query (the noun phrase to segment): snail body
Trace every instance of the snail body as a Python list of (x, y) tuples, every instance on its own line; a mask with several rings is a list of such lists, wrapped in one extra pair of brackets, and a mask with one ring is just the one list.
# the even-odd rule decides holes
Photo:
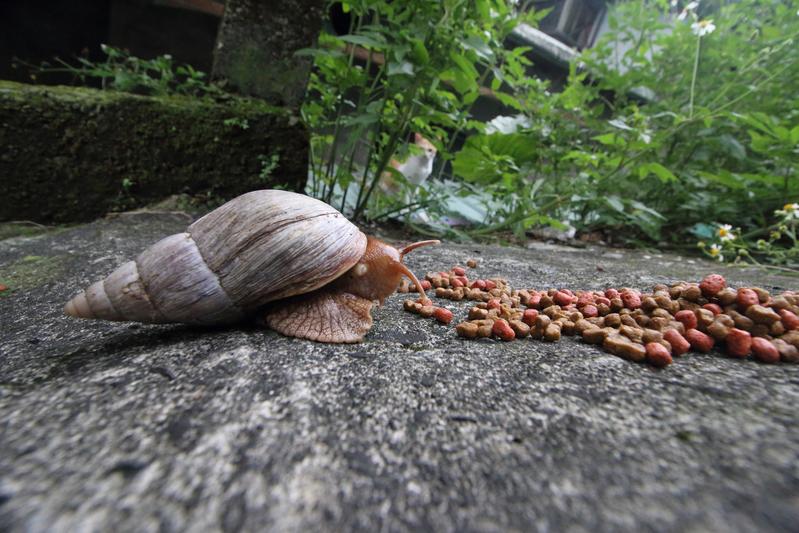
[(287, 191), (264, 190), (247, 193), (230, 201), (191, 224), (185, 232), (166, 237), (71, 299), (64, 308), (66, 314), (74, 317), (152, 323), (175, 322), (202, 325), (231, 324), (255, 315), (281, 334), (325, 342), (359, 342), (372, 325), (371, 308), (394, 291), (403, 274), (413, 279), (424, 298), (420, 283), (401, 261), (404, 253), (429, 241), (410, 246), (400, 251), (364, 234), (335, 209), (321, 201)]

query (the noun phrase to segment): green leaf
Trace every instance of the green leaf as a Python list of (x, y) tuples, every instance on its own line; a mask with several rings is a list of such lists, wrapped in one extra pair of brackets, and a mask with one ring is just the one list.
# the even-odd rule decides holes
[(677, 179), (675, 175), (668, 169), (662, 165), (656, 162), (651, 162), (647, 165), (649, 166), (649, 170), (653, 173), (664, 182), (676, 181)]
[(337, 37), (339, 40), (345, 42), (369, 48), (383, 48), (386, 44), (385, 39), (378, 35), (369, 36), (363, 35), (345, 35)]
[(790, 131), (790, 142), (794, 144), (795, 144), (799, 143), (799, 125), (795, 127)]

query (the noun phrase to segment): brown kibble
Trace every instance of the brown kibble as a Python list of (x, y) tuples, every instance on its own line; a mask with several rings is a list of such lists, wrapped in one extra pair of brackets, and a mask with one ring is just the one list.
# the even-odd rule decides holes
[(607, 328), (591, 327), (583, 330), (581, 335), (584, 342), (591, 344), (600, 344), (604, 341), (606, 336), (608, 335), (609, 331), (613, 331), (612, 328)]
[(691, 284), (686, 288), (682, 291), (681, 297), (689, 301), (693, 302), (697, 302), (702, 295), (702, 292), (699, 286), (695, 284)]
[(560, 340), (561, 336), (561, 326), (557, 323), (553, 322), (548, 325), (544, 328), (543, 335), (544, 340), (551, 342), (555, 342)]
[(780, 357), (783, 362), (792, 363), (799, 363), (799, 348), (796, 347), (788, 343), (781, 339), (774, 339), (772, 342), (780, 354)]
[(698, 324), (697, 328), (701, 331), (705, 331), (708, 326), (714, 321), (715, 317), (714, 313), (707, 309), (702, 308), (694, 311)]
[(758, 304), (747, 307), (746, 316), (756, 323), (770, 325), (771, 323), (779, 321), (781, 317), (778, 313), (771, 309)]
[(769, 328), (769, 334), (773, 337), (778, 337), (784, 334), (786, 330), (782, 322), (778, 321), (773, 323)]
[(655, 317), (650, 320), (648, 327), (651, 329), (655, 329), (662, 332), (663, 331), (670, 326), (671, 321), (665, 318), (661, 317)]
[(663, 340), (663, 335), (660, 331), (653, 329), (644, 329), (642, 333), (641, 339), (644, 344), (647, 344), (653, 342), (659, 342)]
[(478, 262), (476, 259), (470, 258), (471, 259), (467, 259), (466, 263), (467, 267), (471, 268), (475, 268), (478, 266)]
[(619, 329), (619, 333), (620, 333), (634, 342), (638, 343), (642, 342), (643, 333), (643, 329), (629, 326), (625, 325), (621, 325)]
[(458, 335), (465, 338), (470, 338), (472, 339), (478, 337), (478, 331), (479, 327), (476, 323), (472, 322), (462, 322), (457, 325), (455, 329)]
[(648, 296), (641, 299), (641, 308), (645, 311), (649, 312), (659, 307), (657, 301), (652, 296)]
[(574, 324), (574, 329), (576, 333), (582, 335), (585, 330), (590, 329), (598, 327), (585, 319), (578, 319)]
[(493, 327), (493, 320), (491, 324), (482, 324), (478, 326), (478, 337), (483, 338), (487, 338), (492, 335)]
[(515, 334), (516, 338), (523, 338), (529, 335), (530, 331), (530, 326), (520, 320), (510, 320), (509, 323)]
[(716, 297), (722, 306), (727, 306), (732, 304), (736, 302), (737, 296), (737, 291), (734, 289), (728, 287), (716, 294)]
[(750, 330), (754, 326), (754, 322), (749, 318), (741, 314), (734, 310), (731, 309), (726, 311), (726, 314), (731, 317), (734, 321), (736, 326), (741, 329)]
[(420, 317), (421, 316), (425, 318), (428, 318), (432, 316), (434, 312), (434, 306), (430, 305), (423, 305), (419, 310)]
[[(726, 337), (733, 325), (728, 324), (723, 320), (717, 319), (707, 327), (707, 333), (711, 335), (716, 341), (723, 341)], [(729, 322), (733, 322), (728, 316)], [(719, 315), (719, 317), (725, 316), (727, 315)]]
[(770, 295), (769, 291), (759, 287), (753, 287), (751, 290), (757, 294), (760, 304), (764, 304), (770, 300)]
[(604, 317), (604, 325), (610, 327), (617, 327), (621, 325), (621, 316), (617, 313), (610, 313)]
[(624, 314), (620, 316), (621, 323), (624, 325), (637, 328), (639, 327), (637, 321), (636, 323), (635, 318), (628, 314)]
[(557, 321), (560, 323), (562, 335), (571, 336), (576, 333), (575, 324), (571, 320), (565, 319), (561, 319)]
[(635, 343), (622, 335), (618, 334), (610, 334), (603, 340), (603, 348), (611, 353), (620, 357), (638, 362), (644, 360), (646, 355), (646, 351), (643, 345)]

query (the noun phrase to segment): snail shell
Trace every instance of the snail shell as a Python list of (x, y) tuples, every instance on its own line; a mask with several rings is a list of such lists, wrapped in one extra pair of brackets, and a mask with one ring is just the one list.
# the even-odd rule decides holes
[(166, 237), (142, 253), (134, 260), (123, 264), (106, 278), (93, 284), (65, 304), (65, 314), (77, 317), (154, 323), (175, 322), (206, 325), (231, 323), (242, 319), (269, 302), (313, 291), (336, 279), (356, 264), (366, 251), (367, 237), (335, 209), (323, 202), (295, 193), (276, 190), (263, 190), (248, 193), (233, 199), (190, 225), (185, 232)]

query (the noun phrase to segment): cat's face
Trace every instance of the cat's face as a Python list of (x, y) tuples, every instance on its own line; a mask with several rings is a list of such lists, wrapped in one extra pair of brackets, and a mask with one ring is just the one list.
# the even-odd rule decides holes
[(422, 149), (426, 158), (430, 159), (434, 159), (437, 153), (437, 148), (427, 139), (419, 133), (414, 133), (414, 144), (418, 147)]

